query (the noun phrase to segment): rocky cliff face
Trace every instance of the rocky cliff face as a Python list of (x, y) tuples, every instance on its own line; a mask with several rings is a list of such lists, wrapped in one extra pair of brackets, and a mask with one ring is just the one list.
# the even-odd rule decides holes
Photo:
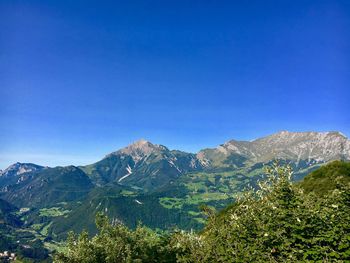
[(207, 149), (200, 151), (197, 155), (198, 158), (209, 165), (217, 165), (224, 164), (226, 160), (233, 156), (240, 156), (244, 158), (244, 162), (254, 163), (263, 162), (267, 162), (274, 159), (283, 159), (292, 161), (298, 163), (302, 160), (311, 163), (322, 163), (337, 159), (350, 160), (350, 141), (342, 134), (338, 132), (293, 132), (284, 131), (252, 141), (238, 141), (232, 140), (225, 143), (214, 149)]

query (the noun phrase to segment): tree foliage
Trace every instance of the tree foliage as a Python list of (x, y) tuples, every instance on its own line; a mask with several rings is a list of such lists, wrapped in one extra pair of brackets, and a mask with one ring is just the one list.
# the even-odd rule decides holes
[(267, 168), (267, 180), (260, 182), (258, 190), (250, 190), (241, 195), (234, 204), (217, 215), (207, 208), (208, 220), (205, 229), (199, 233), (180, 231), (175, 231), (171, 234), (157, 233), (147, 228), (139, 226), (133, 231), (120, 224), (111, 225), (106, 217), (98, 215), (96, 221), (99, 232), (94, 238), (90, 239), (85, 231), (78, 236), (71, 234), (68, 240), (68, 252), (56, 256), (56, 262), (304, 262), (335, 262), (349, 262), (350, 256), (350, 187), (345, 184), (337, 184), (336, 188), (330, 191), (321, 198), (314, 193), (305, 193), (299, 185), (291, 184), (292, 168), (285, 166), (274, 165)]

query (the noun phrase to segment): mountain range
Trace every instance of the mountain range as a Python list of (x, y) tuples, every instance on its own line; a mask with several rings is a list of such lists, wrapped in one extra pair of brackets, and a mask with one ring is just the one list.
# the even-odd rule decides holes
[[(169, 150), (166, 146), (155, 144), (142, 139), (124, 148), (106, 155), (102, 160), (89, 165), (77, 167), (86, 174), (94, 185), (99, 186), (114, 182), (124, 185), (131, 185), (148, 190), (163, 186), (184, 174), (207, 170), (228, 170), (260, 163), (266, 163), (274, 159), (286, 160), (301, 168), (307, 165), (314, 165), (338, 159), (345, 160), (350, 160), (350, 142), (346, 136), (338, 132), (295, 132), (281, 131), (281, 132), (251, 141), (241, 141), (231, 140), (215, 148), (202, 149), (196, 154), (175, 150)], [(43, 170), (51, 168), (29, 163), (15, 163), (0, 173), (0, 187), (19, 184), (32, 174), (40, 174)]]
[(104, 213), (114, 220), (120, 221), (133, 228), (141, 221), (152, 228), (199, 228), (203, 222), (203, 215), (199, 207), (204, 204), (220, 209), (234, 200), (236, 195), (249, 186), (254, 186), (264, 174), (264, 166), (278, 160), (281, 164), (288, 163), (293, 167), (295, 180), (300, 180), (307, 174), (328, 162), (334, 160), (350, 161), (350, 140), (339, 132), (294, 132), (282, 131), (275, 134), (251, 141), (243, 141), (231, 140), (215, 148), (204, 149), (195, 154), (176, 150), (170, 150), (166, 146), (155, 144), (145, 140), (140, 140), (126, 147), (106, 155), (103, 159), (95, 163), (83, 166), (48, 167), (27, 163), (15, 163), (0, 173), (0, 197), (3, 201), (21, 209), (22, 220), (26, 226), (57, 239), (63, 238), (69, 230), (81, 231), (84, 227), (94, 234), (94, 216), (99, 211)]

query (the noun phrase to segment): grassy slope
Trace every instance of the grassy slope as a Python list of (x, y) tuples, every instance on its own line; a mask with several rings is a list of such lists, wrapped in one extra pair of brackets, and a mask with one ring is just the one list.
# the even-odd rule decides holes
[(342, 161), (333, 161), (322, 167), (312, 172), (308, 175), (300, 182), (300, 186), (307, 192), (314, 192), (318, 194), (323, 195), (329, 191), (335, 189), (338, 183), (343, 183), (350, 184), (350, 163)]

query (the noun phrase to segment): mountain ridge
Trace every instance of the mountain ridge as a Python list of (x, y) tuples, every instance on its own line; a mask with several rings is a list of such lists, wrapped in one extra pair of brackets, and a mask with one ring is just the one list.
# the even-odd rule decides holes
[[(132, 186), (147, 191), (162, 187), (189, 173), (207, 171), (228, 171), (248, 167), (258, 167), (273, 160), (278, 159), (294, 163), (298, 170), (335, 160), (350, 160), (350, 140), (340, 132), (297, 132), (281, 131), (270, 135), (250, 141), (230, 140), (214, 148), (206, 148), (196, 153), (192, 153), (176, 150), (171, 150), (162, 144), (154, 144), (144, 139), (138, 140), (127, 146), (108, 154), (100, 160), (92, 164), (76, 167), (88, 176), (89, 180), (96, 186), (101, 186), (111, 184), (118, 184)], [(15, 163), (0, 173), (0, 191), (7, 191), (6, 187), (17, 184), (25, 184), (24, 181), (32, 179), (46, 169), (55, 169), (29, 163)]]
[(282, 164), (290, 164), (294, 172), (294, 180), (298, 180), (331, 160), (341, 159), (350, 161), (349, 140), (339, 132), (318, 133), (314, 132), (301, 132), (297, 133), (283, 131), (251, 141), (230, 140), (214, 148), (204, 149), (195, 154), (171, 149), (142, 139), (109, 154), (97, 162), (84, 166), (46, 167), (38, 166), (36, 170), (30, 171), (22, 168), (21, 164), (16, 164), (10, 169), (13, 175), (0, 176), (0, 198), (20, 208), (29, 208), (28, 219), (26, 214), (23, 215), (28, 224), (45, 229), (54, 236), (64, 237), (68, 228), (79, 230), (86, 227), (92, 234), (95, 230), (93, 226), (95, 213), (100, 212), (107, 214), (110, 218), (121, 221), (132, 228), (141, 220), (152, 228), (166, 228), (170, 226), (178, 226), (197, 229), (203, 224), (203, 215), (198, 206), (207, 205), (220, 209), (234, 201), (234, 196), (250, 186), (254, 187), (264, 175), (264, 166), (269, 165), (277, 159)]
[[(232, 140), (220, 145), (217, 148), (205, 149), (196, 154), (204, 161), (215, 164), (223, 164), (223, 159), (232, 154), (237, 154), (255, 163), (268, 161), (272, 159), (289, 159), (298, 161), (303, 160), (308, 160), (308, 162), (325, 162), (336, 159), (341, 159), (350, 160), (350, 142), (346, 136), (339, 132), (294, 132), (283, 131), (250, 141), (240, 141)], [(210, 157), (216, 154), (214, 158)]]
[[(297, 137), (300, 135), (304, 136), (306, 135), (322, 137), (330, 136), (334, 136), (340, 138), (346, 142), (343, 152), (347, 152), (346, 157), (350, 159), (350, 141), (346, 135), (341, 132), (337, 131), (319, 132), (311, 131), (299, 132), (293, 132), (285, 130), (281, 130), (281, 131), (265, 136), (251, 140), (241, 140), (231, 139), (213, 148), (204, 148), (194, 153), (176, 149), (171, 150), (165, 146), (161, 144), (155, 144), (143, 138), (135, 141), (128, 145), (124, 147), (112, 152), (105, 155), (101, 160), (108, 157), (120, 154), (131, 155), (135, 160), (139, 160), (146, 156), (157, 151), (173, 151), (187, 153), (201, 156), (204, 151), (217, 149), (222, 152), (230, 150), (237, 149), (237, 144), (244, 149), (244, 146), (260, 144), (258, 143), (270, 139), (274, 139), (285, 136)], [(20, 165), (22, 166), (29, 165), (36, 166), (40, 169), (47, 168), (47, 166), (42, 166), (37, 164), (31, 163), (23, 163), (17, 162), (4, 169), (0, 170), (0, 177), (7, 173), (15, 167)], [(198, 159), (203, 159), (203, 156)], [(244, 154), (244, 152), (239, 152)], [(50, 167), (52, 168), (56, 166)]]

